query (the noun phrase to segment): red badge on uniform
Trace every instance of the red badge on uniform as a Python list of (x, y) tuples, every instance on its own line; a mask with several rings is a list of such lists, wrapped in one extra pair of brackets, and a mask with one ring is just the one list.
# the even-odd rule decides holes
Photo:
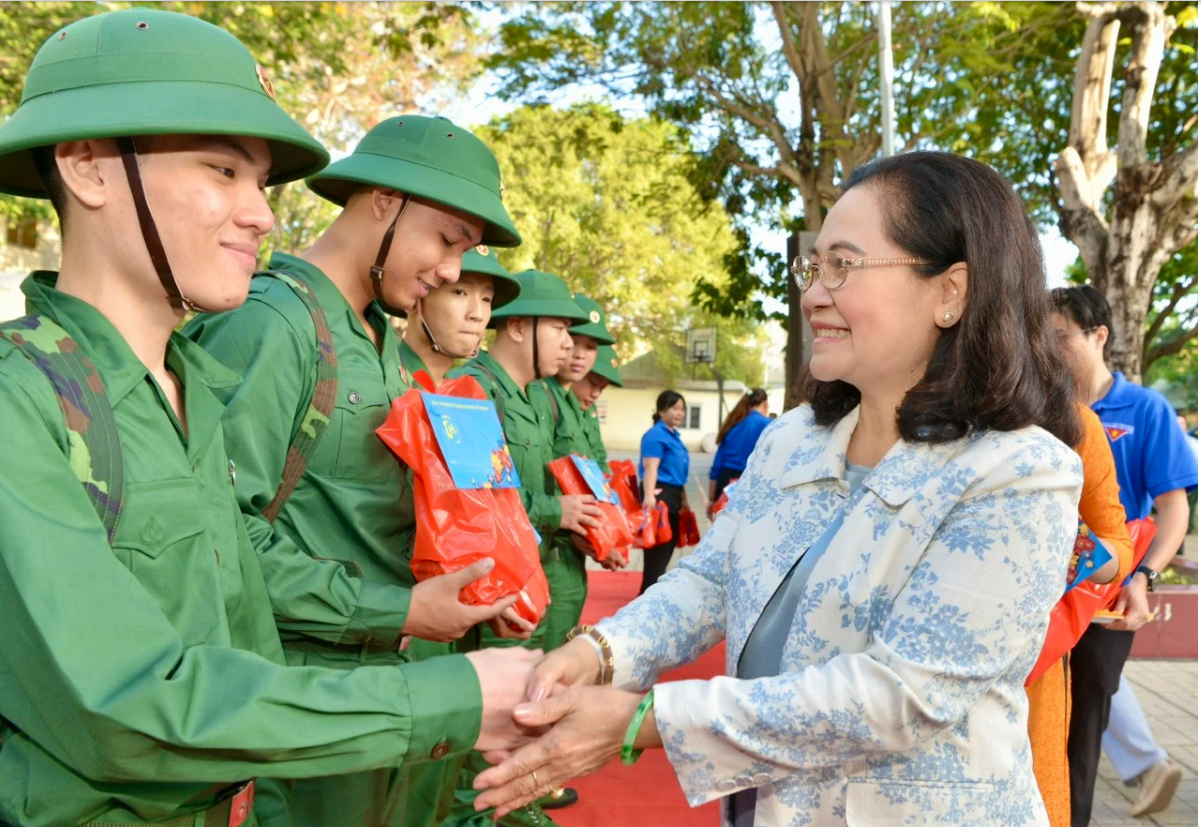
[(227, 827), (240, 827), (247, 819), (252, 811), (255, 791), (255, 783), (253, 779), (246, 783), (231, 800), (230, 814)]
[(1133, 426), (1122, 424), (1107, 424), (1103, 426), (1108, 437), (1111, 443), (1116, 442), (1123, 437), (1134, 432)]

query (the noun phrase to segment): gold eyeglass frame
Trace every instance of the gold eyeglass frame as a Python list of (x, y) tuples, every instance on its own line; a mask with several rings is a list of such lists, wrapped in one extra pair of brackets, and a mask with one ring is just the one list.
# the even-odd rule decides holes
[(930, 265), (929, 261), (915, 257), (895, 258), (848, 258), (837, 256), (841, 264), (832, 270), (839, 275), (835, 283), (826, 277), (827, 269), (824, 260), (828, 255), (813, 257), (802, 255), (795, 257), (790, 265), (789, 269), (798, 287), (804, 292), (812, 285), (814, 278), (814, 270), (817, 270), (817, 279), (829, 290), (839, 289), (845, 282), (849, 271), (855, 269), (868, 269), (904, 265)]

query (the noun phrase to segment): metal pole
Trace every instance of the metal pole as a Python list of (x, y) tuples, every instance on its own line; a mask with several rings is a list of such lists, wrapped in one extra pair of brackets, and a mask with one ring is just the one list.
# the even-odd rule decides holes
[(891, 22), (890, 5), (887, 0), (882, 0), (879, 11), (880, 85), (882, 125), (882, 153), (885, 158), (894, 154), (893, 74), (893, 67), (891, 37)]

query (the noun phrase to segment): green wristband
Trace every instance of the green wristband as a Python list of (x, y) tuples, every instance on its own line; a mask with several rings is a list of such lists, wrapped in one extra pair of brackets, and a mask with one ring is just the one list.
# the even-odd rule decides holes
[(647, 715), (653, 705), (654, 693), (653, 689), (644, 696), (638, 707), (627, 729), (621, 752), (621, 762), (627, 766), (634, 764), (644, 751), (633, 748), (637, 735)]

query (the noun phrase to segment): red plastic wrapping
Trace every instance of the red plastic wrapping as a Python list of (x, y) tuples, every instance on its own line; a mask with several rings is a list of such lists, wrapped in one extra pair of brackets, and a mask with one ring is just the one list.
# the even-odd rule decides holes
[[(611, 488), (617, 494), (629, 528), (634, 538), (634, 544), (639, 545), (638, 533), (643, 522), (643, 513), (636, 486), (631, 489), (629, 479), (633, 472), (633, 463), (629, 461), (610, 462), (611, 475), (608, 479)], [(628, 466), (628, 469), (621, 466)]]
[[(628, 548), (635, 541), (624, 512), (621, 507), (610, 502), (598, 500), (597, 504), (602, 512), (601, 526), (587, 528), (585, 536), (597, 561), (604, 561), (615, 551), (628, 560)], [(549, 462), (547, 466), (564, 495), (594, 495), (569, 455)]]
[[(488, 556), (496, 562), (492, 572), (461, 590), (459, 599), (467, 605), (490, 605), (510, 595), (519, 595), (514, 609), (530, 623), (539, 623), (549, 603), (549, 589), (540, 561), (537, 537), (515, 488), (457, 489), (442, 455), (419, 391), (411, 389), (393, 403), (391, 412), (377, 433), (387, 446), (413, 470), (416, 531), (412, 568), (417, 581), (460, 570)], [(481, 386), (470, 376), (445, 381), (438, 392), (443, 395), (477, 399), (488, 399)]]
[[(1031, 685), (1075, 646), (1088, 628), (1092, 619), (1097, 612), (1107, 609), (1116, 602), (1122, 587), (1122, 582), (1099, 584), (1086, 581), (1064, 594), (1052, 610), (1050, 622), (1044, 644), (1034, 667), (1026, 681), (1026, 687)], [(1126, 523), (1133, 543), (1133, 568), (1137, 568), (1146, 554), (1157, 531), (1153, 520), (1146, 518)]]
[(673, 535), (669, 512), (666, 503), (662, 502), (658, 502), (655, 509), (657, 520), (655, 532), (655, 539), (658, 544), (666, 543), (671, 541)]
[(685, 508), (680, 511), (679, 518), (679, 546), (683, 547), (699, 545), (700, 540), (699, 527), (695, 513), (691, 509)]

